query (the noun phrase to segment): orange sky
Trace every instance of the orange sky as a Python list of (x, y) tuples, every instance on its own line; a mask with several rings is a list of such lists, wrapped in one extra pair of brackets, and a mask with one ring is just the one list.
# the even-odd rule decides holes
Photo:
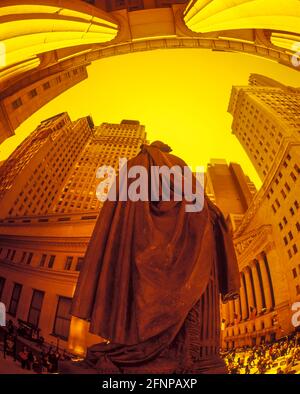
[(205, 165), (212, 158), (221, 158), (240, 163), (247, 174), (259, 187), (260, 181), (246, 154), (236, 138), (231, 132), (232, 116), (226, 112), (232, 85), (246, 85), (250, 73), (260, 73), (292, 86), (300, 86), (300, 72), (262, 58), (238, 53), (214, 52), (202, 49), (169, 49), (129, 54), (100, 60), (88, 67), (89, 78), (61, 95), (41, 109), (16, 130), (16, 136), (10, 138), (0, 146), (0, 160), (5, 159), (15, 148), (37, 125), (40, 121), (62, 111), (67, 111), (73, 119), (91, 114), (96, 125), (102, 122), (118, 123), (123, 119), (136, 119), (146, 126), (149, 140), (161, 139), (167, 142), (173, 149), (173, 153), (180, 156), (192, 166)]

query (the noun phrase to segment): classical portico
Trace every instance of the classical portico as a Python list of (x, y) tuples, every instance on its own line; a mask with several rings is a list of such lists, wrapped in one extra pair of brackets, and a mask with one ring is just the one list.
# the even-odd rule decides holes
[[(281, 280), (279, 255), (278, 257), (272, 237), (272, 227), (269, 225), (264, 225), (259, 228), (251, 231), (235, 238), (235, 245), (239, 263), (241, 280), (240, 296), (238, 300), (231, 301), (222, 308), (226, 328), (223, 332), (223, 346), (228, 347), (258, 344), (260, 343), (282, 335), (281, 330), (289, 330), (287, 319), (280, 320), (281, 310), (289, 308), (284, 300), (285, 296), (278, 291), (274, 295), (274, 284)], [(284, 291), (284, 283), (282, 283), (282, 288)]]

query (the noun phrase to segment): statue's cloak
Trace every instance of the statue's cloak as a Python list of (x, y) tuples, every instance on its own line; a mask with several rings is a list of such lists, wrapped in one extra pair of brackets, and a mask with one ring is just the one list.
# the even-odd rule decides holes
[[(186, 212), (185, 206), (191, 202), (184, 201), (106, 201), (101, 211), (88, 247), (73, 300), (71, 314), (90, 321), (90, 331), (116, 344), (131, 345), (137, 344), (162, 334), (170, 340), (177, 334), (187, 315), (206, 289), (213, 264), (217, 260), (219, 286), (223, 299), (230, 298), (239, 291), (239, 278), (237, 262), (230, 233), (220, 210), (205, 197), (203, 209), (199, 212)], [(150, 178), (150, 166), (186, 166), (181, 159), (171, 154), (163, 152), (157, 148), (146, 145), (138, 155), (127, 162), (128, 170), (135, 165), (144, 166)], [(128, 187), (135, 180), (131, 178), (128, 182)]]

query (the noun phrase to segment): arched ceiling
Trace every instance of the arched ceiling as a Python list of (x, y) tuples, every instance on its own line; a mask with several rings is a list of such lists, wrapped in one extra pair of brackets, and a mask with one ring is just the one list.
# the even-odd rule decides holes
[(196, 33), (223, 32), (230, 30), (252, 29), (265, 31), (268, 38), (269, 43), (275, 47), (286, 49), (290, 54), (295, 50), (295, 46), (300, 40), (300, 2), (297, 0), (216, 0), (191, 0), (183, 12), (184, 16), (183, 18), (186, 25), (190, 30)]
[(5, 65), (0, 72), (0, 77), (4, 79), (32, 68), (39, 66), (41, 56), (52, 51), (66, 48), (83, 47), (94, 44), (109, 42), (117, 36), (118, 30), (118, 25), (115, 19), (104, 12), (83, 2), (63, 0), (65, 1), (53, 1), (43, 0), (37, 3), (36, 1), (4, 1), (0, 2), (0, 36), (2, 45), (5, 49)]

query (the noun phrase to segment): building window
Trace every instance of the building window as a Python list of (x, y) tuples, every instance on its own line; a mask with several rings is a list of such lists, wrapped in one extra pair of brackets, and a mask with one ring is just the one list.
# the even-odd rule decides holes
[(66, 340), (68, 339), (70, 326), (71, 318), (70, 312), (72, 299), (70, 298), (59, 296), (58, 301), (57, 308), (54, 325), (53, 332), (54, 334), (63, 339)]
[(294, 173), (292, 172), (291, 171), (290, 175), (293, 181), (296, 182), (297, 179)]
[(16, 250), (14, 250), (13, 249), (12, 254), (10, 258), (11, 261), (14, 261), (15, 253), (16, 255)]
[(30, 265), (31, 261), (32, 261), (33, 253), (29, 253), (29, 254), (27, 258), (26, 264), (29, 265)]
[(2, 295), (4, 290), (5, 282), (5, 278), (1, 277), (0, 278), (0, 300), (2, 300)]
[(20, 108), (18, 107), (22, 106), (23, 102), (22, 104), (22, 99), (20, 98), (17, 99), (12, 102), (12, 108), (15, 109)]
[(289, 192), (291, 190), (289, 184), (286, 182), (284, 186), (285, 186), (286, 190)]
[(73, 257), (71, 256), (67, 256), (67, 259), (66, 260), (64, 269), (66, 270), (70, 270), (71, 268), (72, 263), (73, 259)]
[(80, 271), (82, 267), (84, 259), (83, 257), (78, 257), (76, 267), (76, 271)]
[(286, 198), (286, 194), (282, 188), (281, 193), (284, 199)]
[(50, 88), (50, 82), (47, 82), (43, 84), (43, 89), (46, 90)]
[(293, 268), (292, 272), (293, 274), (293, 278), (296, 278), (297, 276), (297, 272), (296, 268)]
[(51, 255), (48, 263), (48, 268), (52, 268), (54, 264), (55, 258), (55, 256), (53, 255)]
[(31, 98), (33, 98), (37, 96), (37, 90), (35, 89), (33, 89), (29, 91), (28, 96)]
[(25, 259), (26, 255), (26, 252), (24, 252), (23, 251), (22, 256), (20, 260), (20, 263), (23, 263)]
[(28, 322), (32, 324), (36, 327), (38, 327), (41, 312), (44, 296), (44, 292), (37, 290), (33, 290), (33, 294), (32, 296), (31, 303), (28, 315)]
[(296, 294), (299, 295), (300, 295), (300, 285), (297, 285), (296, 288)]
[(45, 254), (43, 254), (40, 261), (39, 265), (40, 267), (44, 267), (47, 255)]
[(17, 311), (22, 289), (22, 285), (17, 283), (15, 283), (12, 294), (9, 308), (8, 313), (13, 316), (16, 316)]
[(295, 254), (298, 252), (298, 249), (295, 243), (293, 246), (294, 255)]

